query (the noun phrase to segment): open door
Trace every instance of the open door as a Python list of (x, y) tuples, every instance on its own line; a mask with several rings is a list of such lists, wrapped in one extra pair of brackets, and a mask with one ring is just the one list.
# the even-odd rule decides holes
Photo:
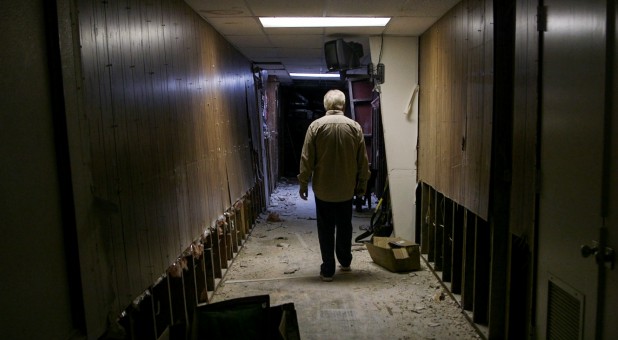
[[(616, 269), (612, 269), (610, 249), (599, 250), (605, 245), (613, 248), (618, 245), (618, 206), (617, 127), (615, 74), (613, 70), (616, 66), (615, 43), (615, 0), (545, 0), (546, 28), (542, 34), (541, 59), (541, 77), (540, 166), (540, 188), (538, 212), (537, 283), (536, 306), (536, 339), (618, 339), (618, 324), (615, 320), (615, 309), (618, 304), (618, 278)], [(543, 15), (541, 10), (540, 26), (543, 31)]]

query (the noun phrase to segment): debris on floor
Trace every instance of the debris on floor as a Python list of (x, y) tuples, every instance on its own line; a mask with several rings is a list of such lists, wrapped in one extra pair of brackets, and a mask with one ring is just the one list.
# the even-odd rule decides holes
[(443, 301), (445, 299), (445, 295), (444, 291), (439, 291), (434, 294), (434, 299), (436, 302)]
[(301, 269), (297, 267), (293, 267), (295, 268), (290, 268), (285, 270), (284, 273), (285, 274), (293, 274), (299, 270)]
[(272, 212), (268, 214), (267, 221), (270, 222), (282, 222), (283, 220), (281, 219), (279, 214), (275, 212)]
[[(271, 197), (271, 202), (276, 202), (277, 206), (270, 205), (269, 212), (262, 214), (235, 260), (226, 273), (222, 283), (213, 296), (213, 302), (234, 298), (264, 294), (270, 295), (272, 304), (294, 303), (297, 314), (300, 336), (303, 340), (324, 339), (480, 339), (479, 335), (466, 318), (459, 305), (444, 289), (422, 260), (420, 270), (404, 273), (394, 273), (375, 263), (364, 244), (353, 244), (353, 259), (350, 272), (337, 270), (331, 283), (323, 283), (319, 277), (321, 259), (315, 221), (315, 208), (311, 190), (307, 202), (298, 198), (298, 184), (291, 179), (279, 182)], [(353, 218), (354, 232), (362, 225), (368, 225), (371, 213), (364, 214), (354, 213)], [(278, 221), (270, 221), (281, 216), (289, 216), (284, 227), (274, 227)]]

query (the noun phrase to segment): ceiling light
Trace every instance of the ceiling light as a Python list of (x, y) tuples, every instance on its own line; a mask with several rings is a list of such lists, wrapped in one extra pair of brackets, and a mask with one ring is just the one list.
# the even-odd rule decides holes
[(378, 26), (383, 27), (389, 22), (390, 18), (386, 17), (259, 17), (263, 27), (343, 27)]
[(290, 73), (290, 77), (295, 78), (340, 78), (340, 74), (335, 74), (331, 73), (327, 74), (315, 73)]

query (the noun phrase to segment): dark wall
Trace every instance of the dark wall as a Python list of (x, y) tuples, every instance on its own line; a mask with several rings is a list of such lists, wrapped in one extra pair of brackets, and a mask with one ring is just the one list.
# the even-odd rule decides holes
[(513, 150), (510, 213), (510, 236), (511, 248), (509, 294), (509, 319), (508, 336), (513, 339), (522, 338), (531, 333), (533, 300), (534, 274), (533, 257), (535, 238), (535, 221), (537, 174), (537, 157), (538, 137), (537, 133), (539, 92), (538, 85), (539, 33), (537, 29), (537, 8), (539, 0), (517, 0), (516, 5), (516, 22), (514, 64)]
[(58, 122), (55, 89), (58, 85), (49, 68), (57, 68), (46, 32), (51, 33), (46, 24), (48, 13), (43, 1), (5, 1), (0, 8), (0, 44), (2, 48), (0, 60), (0, 145), (0, 223), (2, 234), (0, 241), (1, 283), (0, 296), (2, 337), (8, 339), (66, 339), (72, 334), (74, 326), (71, 309), (69, 274), (78, 268), (68, 268), (65, 250), (65, 221), (61, 199), (64, 190), (61, 171), (65, 166), (59, 156), (55, 141), (58, 137), (54, 127)]
[[(290, 85), (281, 87), (280, 93), (281, 97), (281, 125), (280, 138), (283, 139), (282, 144), (282, 170), (281, 172), (282, 176), (295, 178), (298, 174), (301, 153), (305, 135), (309, 124), (314, 120), (323, 116), (325, 112), (323, 101), (325, 93), (332, 89), (338, 89), (346, 93), (345, 87), (338, 82), (330, 82), (326, 83), (318, 81), (311, 84), (307, 83)], [(349, 116), (349, 109), (347, 109), (345, 114)]]

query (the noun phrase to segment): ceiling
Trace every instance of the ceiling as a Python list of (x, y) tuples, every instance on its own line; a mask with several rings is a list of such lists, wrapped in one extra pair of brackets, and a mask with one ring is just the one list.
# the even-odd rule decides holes
[[(191, 7), (243, 54), (258, 66), (279, 77), (281, 82), (290, 82), (289, 72), (327, 73), (323, 49), (325, 42), (339, 38), (363, 44), (364, 56), (360, 61), (364, 65), (369, 64), (369, 37), (382, 35), (389, 36), (419, 36), (460, 0), (313, 0), (185, 0)], [(305, 16), (328, 17), (332, 16), (393, 17), (386, 27), (300, 28), (263, 28), (259, 20), (259, 16)]]

